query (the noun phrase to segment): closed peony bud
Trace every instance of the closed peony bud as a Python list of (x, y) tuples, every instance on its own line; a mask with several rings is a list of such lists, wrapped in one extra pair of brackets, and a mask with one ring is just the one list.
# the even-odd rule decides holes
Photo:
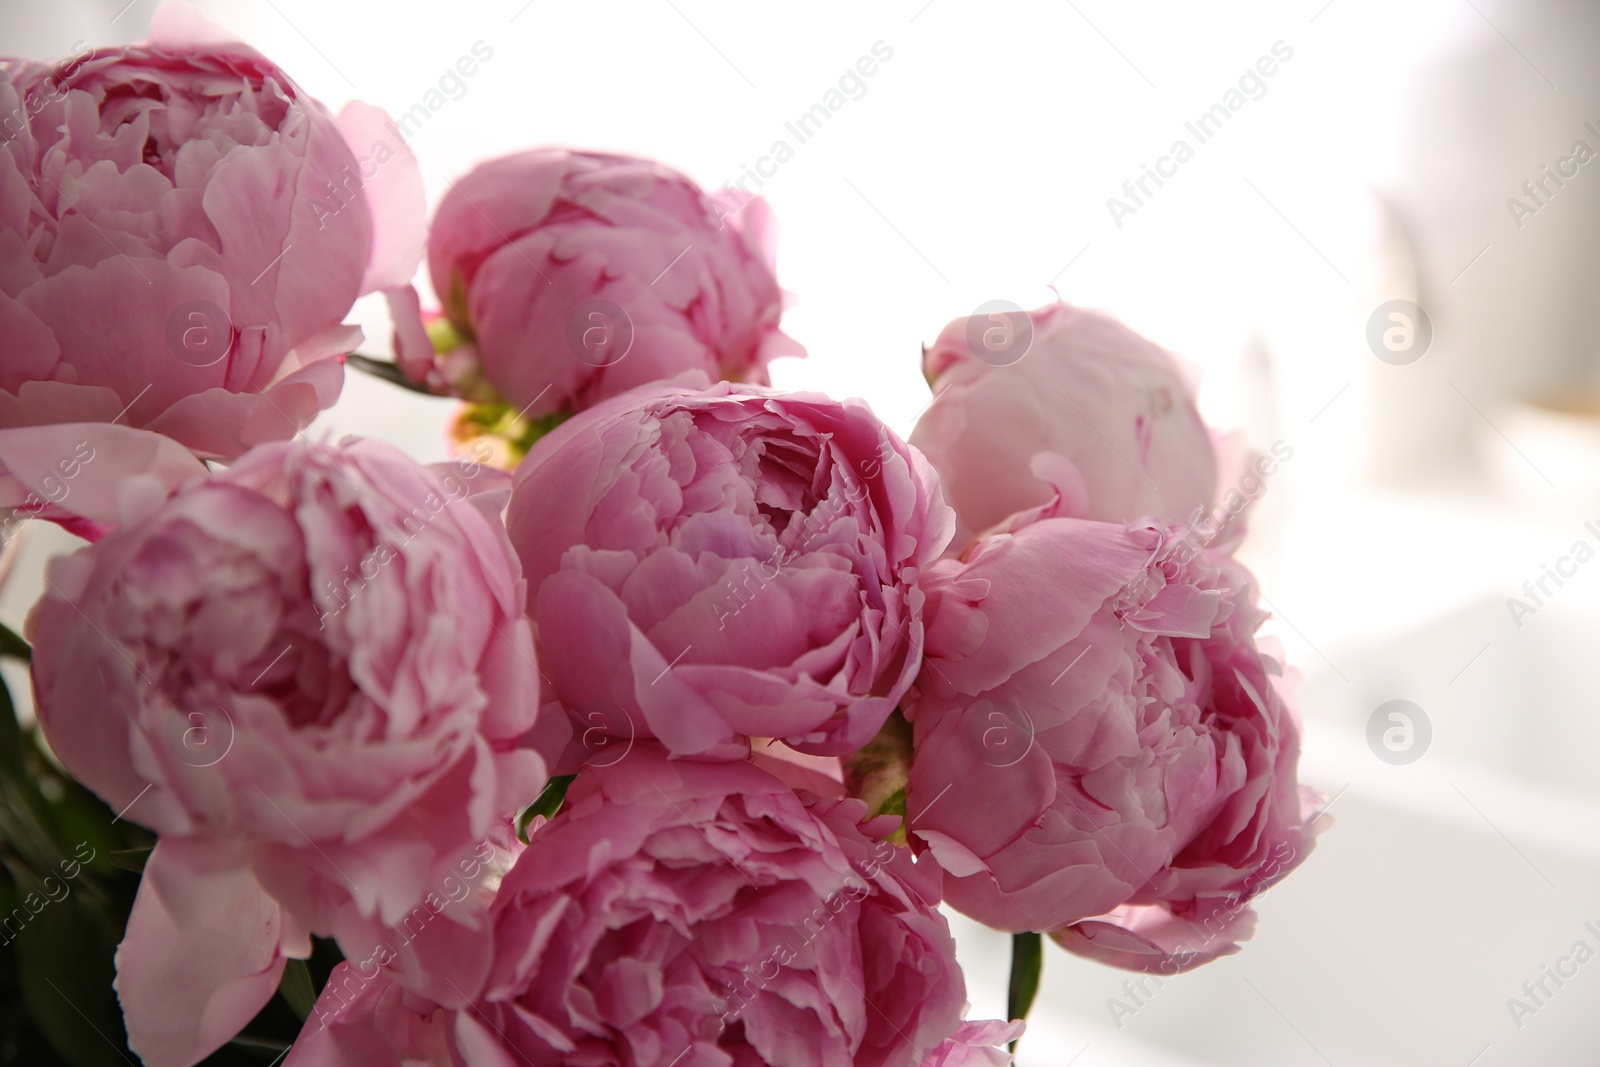
[(954, 320), (924, 354), (924, 370), (936, 395), (909, 438), (937, 469), (960, 524), (953, 548), (961, 551), (973, 536), (998, 525), (1014, 514), (1047, 504), (1060, 492), (1062, 515), (1121, 523), (1149, 517), (1180, 524), (1212, 501), (1218, 477), (1213, 442), (1194, 405), (1194, 391), (1176, 357), (1106, 315), (1059, 303), (1025, 313), (1019, 311)]
[(534, 420), (577, 411), (632, 388), (695, 370), (710, 378), (766, 384), (766, 365), (777, 356), (804, 354), (778, 327), (784, 299), (773, 273), (773, 222), (765, 201), (755, 200), (736, 210), (722, 198), (709, 196), (683, 175), (648, 160), (547, 148), (525, 151), (482, 164), (451, 185), (434, 220), (427, 249), (431, 275), (454, 339), (424, 328), (415, 294), (402, 291), (392, 298), (398, 361), (403, 372), (431, 390), (481, 401), (490, 390), (513, 411)]

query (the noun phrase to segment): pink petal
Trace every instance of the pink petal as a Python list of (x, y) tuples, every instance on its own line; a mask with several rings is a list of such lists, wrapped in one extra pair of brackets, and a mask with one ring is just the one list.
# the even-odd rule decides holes
[(128, 510), (141, 510), (185, 481), (206, 472), (205, 466), (181, 445), (159, 434), (108, 423), (68, 423), (0, 430), (0, 476), (0, 498), (0, 508), (23, 507), (31, 495), (53, 502), (59, 510), (99, 523), (117, 523), (129, 518)]
[(198, 9), (182, 0), (165, 0), (153, 15), (148, 42), (171, 49), (195, 49), (239, 43), (235, 35), (207, 18)]
[(352, 101), (339, 111), (335, 122), (356, 157), (364, 194), (372, 221), (371, 250), (360, 290), (364, 294), (409, 285), (421, 261), (424, 242), (425, 193), (417, 160), (384, 111), (359, 101)]
[[(234, 845), (171, 838), (160, 841), (148, 860), (125, 936), (117, 952), (115, 987), (123, 1009), (130, 1046), (148, 1067), (192, 1067), (234, 1037), (275, 994), (285, 964), (283, 923), (278, 905), (262, 891), (245, 863), (244, 849)], [(309, 944), (295, 947), (308, 955)]]
[(347, 962), (337, 965), (282, 1067), (390, 1067), (402, 1063), (408, 1067), (456, 1067), (449, 1051), (447, 1016), (439, 1010), (415, 1010), (406, 1003), (405, 992), (380, 973), (369, 977)]
[(408, 284), (386, 289), (384, 293), (394, 328), (393, 344), (396, 362), (407, 376), (418, 382), (425, 381), (429, 370), (434, 364), (435, 351), (426, 331), (422, 317), (419, 297), (415, 288)]

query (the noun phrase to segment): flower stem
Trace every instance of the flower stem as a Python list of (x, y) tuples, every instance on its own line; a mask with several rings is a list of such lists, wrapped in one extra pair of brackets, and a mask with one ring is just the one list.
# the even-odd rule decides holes
[(31, 662), (31, 647), (25, 639), (0, 622), (0, 655), (26, 661)]
[(436, 395), (427, 388), (412, 381), (405, 375), (395, 363), (355, 353), (347, 353), (346, 358), (347, 364), (368, 374), (410, 391), (430, 396)]
[[(1013, 933), (1012, 956), (1007, 1008), (1007, 1018), (1013, 1020), (1025, 1020), (1037, 993), (1042, 969), (1042, 938), (1038, 932)], [(1009, 1051), (1015, 1054), (1017, 1039), (1009, 1044)]]

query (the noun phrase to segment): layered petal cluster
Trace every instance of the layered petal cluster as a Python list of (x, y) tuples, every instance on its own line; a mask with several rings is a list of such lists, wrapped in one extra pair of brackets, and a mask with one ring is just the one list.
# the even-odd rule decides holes
[(923, 648), (921, 572), (942, 553), (953, 524), (931, 469), (860, 403), (721, 382), (702, 392), (675, 386), (645, 387), (576, 416), (539, 442), (518, 471), (506, 521), (529, 583), (545, 674), (578, 728), (621, 737), (655, 737), (677, 755), (722, 752), (750, 737), (777, 737), (808, 753), (832, 755), (856, 749), (878, 730), (916, 676)]
[(1280, 664), (1257, 646), (1254, 634), (1264, 618), (1248, 571), (1223, 553), (1195, 551), (1170, 528), (1051, 518), (977, 542), (962, 559), (943, 560), (929, 577), (928, 659), (911, 712), (915, 742), (907, 792), (911, 837), (929, 848), (947, 872), (946, 900), (978, 920), (1005, 930), (1059, 931), (1062, 944), (1112, 962), (1153, 969), (1177, 957), (1187, 967), (1226, 952), (1250, 931), (1249, 900), (1301, 862), (1313, 844), (1306, 818), (1312, 798), (1296, 785), (1299, 726), (1283, 694)]
[(148, 43), (79, 53), (53, 66), (26, 60), (0, 59), (0, 327), (8, 347), (0, 368), (0, 427), (113, 420), (167, 434), (203, 456), (231, 458), (258, 442), (290, 437), (338, 396), (344, 372), (339, 358), (360, 340), (360, 330), (341, 324), (359, 294), (408, 282), (421, 256), (423, 191), (413, 156), (376, 109), (354, 102), (335, 117), (253, 48), (231, 40), (182, 5), (167, 4), (159, 11)]
[[(470, 925), (475, 897), (449, 889), (504, 816), (537, 796), (546, 776), (542, 759), (523, 745), (538, 712), (538, 678), (520, 571), (501, 530), (476, 506), (471, 465), (432, 472), (385, 445), (352, 439), (338, 446), (298, 442), (261, 445), (224, 473), (196, 475), (165, 498), (135, 481), (124, 486), (125, 511), (115, 528), (89, 547), (51, 561), (46, 593), (29, 617), (36, 699), (44, 735), (67, 769), (118, 811), (162, 835), (146, 871), (119, 963), (118, 981), (133, 1046), (151, 1065), (188, 1064), (234, 1033), (272, 993), (285, 956), (307, 954), (306, 933), (335, 934), (352, 960), (367, 955), (379, 930), (411, 920), (438, 889), (451, 900), (434, 908)], [(199, 987), (192, 998), (173, 997), (168, 987), (186, 967)], [(246, 989), (227, 984), (254, 975)]]
[(1028, 312), (961, 318), (950, 323), (924, 352), (924, 371), (935, 397), (909, 437), (938, 471), (960, 524), (955, 549), (1016, 513), (1047, 504), (1060, 492), (1063, 514), (1112, 522), (1132, 522), (1150, 516), (1172, 524), (1189, 520), (1195, 509), (1209, 506), (1216, 491), (1218, 464), (1212, 439), (1195, 406), (1194, 388), (1178, 358), (1106, 315), (1059, 303)]
[(476, 399), (495, 396), (534, 419), (582, 409), (636, 386), (696, 370), (711, 378), (765, 384), (770, 360), (804, 352), (778, 329), (784, 301), (774, 274), (775, 226), (765, 202), (756, 198), (739, 207), (726, 198), (709, 196), (686, 177), (648, 159), (546, 148), (526, 151), (481, 164), (452, 185), (434, 219), (427, 250), (432, 280), (454, 335), (438, 356), (421, 326), (414, 292), (395, 300), (398, 357), (402, 369), (421, 384)]
[(957, 1032), (935, 1049), (923, 1062), (921, 1067), (1010, 1067), (1014, 1058), (1007, 1049), (1008, 1044), (1020, 1038), (1025, 1027), (1021, 1019), (1008, 1022), (985, 1020), (963, 1023)]
[(966, 993), (947, 925), (937, 910), (937, 872), (875, 836), (895, 819), (862, 823), (864, 804), (794, 788), (792, 764), (674, 762), (653, 745), (641, 745), (618, 764), (583, 771), (559, 815), (532, 834), (529, 846), (502, 884), (492, 909), (494, 951), (489, 976), (468, 1007), (448, 1010), (385, 988), (370, 988), (339, 1013), (327, 1013), (338, 993), (327, 991), (288, 1061), (289, 1067), (345, 1067), (358, 1063), (589, 1065), (596, 1067), (902, 1067), (962, 1063), (969, 1047), (1014, 1031), (960, 1022)]

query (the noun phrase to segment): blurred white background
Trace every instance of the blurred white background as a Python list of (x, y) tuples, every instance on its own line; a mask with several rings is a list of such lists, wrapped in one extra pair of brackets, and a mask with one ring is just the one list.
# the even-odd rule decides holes
[[(1261, 502), (1246, 551), (1277, 614), (1270, 625), (1304, 675), (1305, 778), (1331, 797), (1332, 825), (1302, 869), (1259, 901), (1260, 931), (1241, 953), (1134, 998), (1118, 973), (1047, 948), (1044, 985), (1019, 1062), (1030, 1067), (1591, 1065), (1600, 1062), (1600, 962), (1583, 966), (1534, 1002), (1522, 988), (1600, 929), (1600, 654), (1600, 564), (1581, 567), (1517, 625), (1505, 602), (1582, 540), (1600, 547), (1600, 244), (1600, 165), (1586, 164), (1532, 201), (1522, 188), (1584, 144), (1600, 153), (1600, 5), (1569, 0), (1317, 0), (1141, 4), (892, 0), (755, 6), (720, 0), (392, 2), (337, 0), (203, 0), (198, 6), (279, 63), (330, 107), (356, 96), (401, 114), (438, 89), (446, 100), (413, 137), (431, 199), (476, 161), (534, 144), (558, 143), (654, 156), (711, 186), (736, 180), (781, 138), (796, 151), (761, 187), (782, 222), (779, 278), (798, 298), (784, 325), (811, 356), (773, 368), (777, 384), (863, 397), (903, 433), (929, 398), (917, 358), (944, 323), (998, 297), (1029, 307), (1061, 298), (1107, 309), (1204, 368), (1203, 410), (1212, 421), (1294, 449)], [(46, 58), (143, 37), (156, 0), (55, 0), (0, 7), (0, 52)], [(354, 375), (326, 427), (391, 439), (423, 459), (442, 458), (449, 407)], [(1433, 336), (1420, 360), (1392, 366), (1368, 347), (1368, 319), (1393, 298), (1422, 306)], [(1410, 764), (1383, 761), (1367, 743), (1368, 719), (1389, 699), (1414, 701), (1431, 723), (1431, 745)], [(977, 1017), (1003, 1013), (1008, 939), (958, 922)], [(785, 130), (881, 41), (893, 54), (806, 144)], [(35, 528), (0, 614), (16, 625), (38, 591), (38, 562), (69, 539)], [(1132, 213), (1115, 218), (1107, 203), (1184, 138), (1195, 153)], [(1275, 69), (1204, 145), (1185, 129), (1275, 52)], [(388, 349), (381, 302), (358, 308), (372, 354)], [(494, 51), (473, 77), (449, 81), (451, 68), (480, 41)], [(1509, 997), (1537, 1009), (1514, 1019)]]

